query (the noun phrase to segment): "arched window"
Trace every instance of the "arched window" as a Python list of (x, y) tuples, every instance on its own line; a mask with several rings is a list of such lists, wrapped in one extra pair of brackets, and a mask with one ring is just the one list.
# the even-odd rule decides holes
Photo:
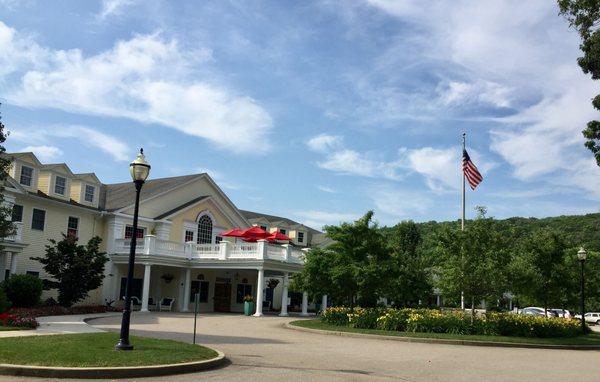
[(212, 237), (213, 225), (212, 220), (209, 215), (204, 215), (199, 218), (198, 222), (198, 226), (197, 243), (200, 244), (208, 244), (212, 243)]

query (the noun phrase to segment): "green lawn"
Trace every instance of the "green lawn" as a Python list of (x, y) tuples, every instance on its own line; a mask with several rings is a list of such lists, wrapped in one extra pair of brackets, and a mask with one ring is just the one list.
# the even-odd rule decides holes
[(291, 322), (290, 324), (296, 326), (320, 330), (346, 332), (392, 336), (418, 338), (426, 338), (460, 340), (478, 341), (532, 344), (555, 345), (600, 345), (600, 333), (593, 333), (583, 336), (568, 338), (537, 338), (517, 337), (497, 336), (475, 335), (462, 335), (442, 333), (420, 333), (406, 332), (386, 331), (374, 329), (362, 329), (331, 325), (324, 323), (318, 319), (300, 320)]
[(137, 366), (188, 362), (214, 358), (218, 354), (213, 350), (202, 346), (168, 340), (164, 340), (136, 337), (131, 337), (131, 342), (134, 346), (134, 351), (118, 351), (113, 349), (120, 336), (116, 333), (86, 333), (82, 334), (48, 335), (40, 336), (15, 337), (0, 339), (0, 359), (2, 363), (48, 366), (82, 367)]
[(24, 330), (34, 330), (31, 328), (15, 327), (11, 327), (3, 326), (0, 325), (0, 331), (7, 331)]

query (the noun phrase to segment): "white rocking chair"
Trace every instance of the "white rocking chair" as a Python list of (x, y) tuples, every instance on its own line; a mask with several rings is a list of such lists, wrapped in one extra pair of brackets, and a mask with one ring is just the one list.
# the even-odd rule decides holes
[(173, 298), (162, 298), (158, 304), (158, 310), (161, 311), (172, 311), (173, 306), (175, 299)]

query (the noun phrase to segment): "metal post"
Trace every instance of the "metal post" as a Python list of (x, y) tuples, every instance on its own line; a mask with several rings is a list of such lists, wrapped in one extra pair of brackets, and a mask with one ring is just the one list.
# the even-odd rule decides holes
[(580, 279), (581, 285), (580, 284), (581, 294), (580, 308), (581, 312), (581, 321), (582, 331), (584, 335), (586, 334), (585, 321), (585, 290), (584, 285), (585, 287), (584, 280), (584, 260), (580, 260), (581, 266), (581, 275)]
[(196, 344), (196, 327), (198, 310), (199, 300), (199, 293), (196, 293), (194, 298), (195, 298), (194, 316), (194, 320), (193, 339), (193, 344)]
[(118, 343), (115, 347), (118, 350), (133, 350), (133, 345), (130, 344), (129, 339), (130, 320), (131, 310), (131, 290), (134, 273), (135, 257), (138, 222), (139, 204), (140, 192), (144, 181), (134, 181), (136, 190), (136, 197), (134, 210), (133, 227), (133, 234), (131, 240), (126, 286), (125, 303), (122, 319), (120, 334), (120, 339)]

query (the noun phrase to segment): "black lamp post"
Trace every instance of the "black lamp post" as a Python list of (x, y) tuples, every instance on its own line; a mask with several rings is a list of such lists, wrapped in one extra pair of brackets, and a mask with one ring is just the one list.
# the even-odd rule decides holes
[(580, 295), (581, 299), (580, 301), (581, 319), (581, 323), (583, 334), (586, 334), (585, 323), (585, 298), (584, 285), (585, 287), (584, 278), (584, 264), (587, 257), (587, 253), (583, 247), (581, 247), (577, 254), (578, 259), (581, 265), (580, 288)]
[(136, 191), (133, 224), (133, 234), (131, 239), (127, 278), (125, 296), (125, 306), (123, 312), (120, 334), (120, 339), (118, 343), (115, 347), (118, 350), (133, 350), (133, 346), (129, 341), (130, 318), (131, 312), (131, 290), (134, 270), (137, 233), (139, 204), (140, 192), (143, 185), (149, 174), (151, 166), (146, 162), (142, 148), (140, 152), (135, 160), (130, 165), (130, 173), (134, 182)]

